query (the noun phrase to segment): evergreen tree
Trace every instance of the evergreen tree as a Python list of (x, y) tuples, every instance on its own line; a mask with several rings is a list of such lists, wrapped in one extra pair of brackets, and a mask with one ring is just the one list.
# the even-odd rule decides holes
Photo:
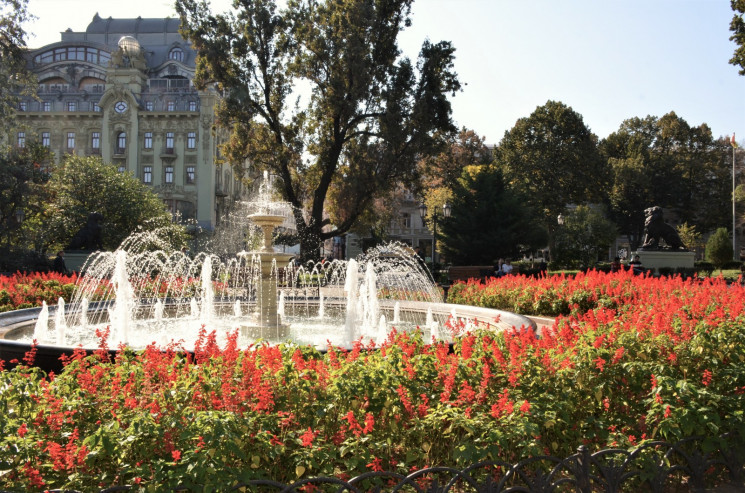
[(711, 236), (707, 242), (706, 247), (706, 259), (710, 262), (717, 268), (721, 270), (726, 263), (732, 261), (733, 255), (732, 241), (726, 228), (719, 228)]
[(454, 187), (451, 217), (443, 219), (440, 228), (442, 235), (439, 245), (446, 259), (456, 265), (492, 265), (500, 257), (517, 257), (521, 252), (535, 249), (545, 245), (546, 235), (533, 210), (529, 208), (521, 197), (507, 187), (501, 171), (492, 166), (471, 166), (466, 168)]

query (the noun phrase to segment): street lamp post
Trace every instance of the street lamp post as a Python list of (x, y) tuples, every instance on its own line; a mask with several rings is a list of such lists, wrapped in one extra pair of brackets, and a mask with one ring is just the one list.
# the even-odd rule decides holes
[(733, 226), (732, 233), (733, 257), (734, 260), (738, 260), (739, 256), (736, 247), (736, 202), (735, 198), (736, 186), (736, 153), (737, 145), (734, 132), (731, 138), (731, 143), (733, 155), (732, 160), (732, 222)]
[[(432, 250), (432, 260), (433, 266), (437, 264), (437, 251), (436, 247), (437, 235), (437, 221), (439, 217), (436, 210), (431, 217), (433, 231)], [(423, 202), (419, 207), (419, 211), (423, 224), (425, 224), (427, 220), (427, 206)], [(452, 210), (451, 206), (446, 202), (443, 206), (443, 217), (450, 217)]]

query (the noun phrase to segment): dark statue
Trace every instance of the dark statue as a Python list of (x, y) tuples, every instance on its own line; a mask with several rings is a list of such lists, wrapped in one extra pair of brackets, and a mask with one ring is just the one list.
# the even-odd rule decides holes
[(662, 208), (658, 206), (656, 206), (645, 209), (645, 217), (644, 240), (640, 250), (662, 250), (664, 248), (660, 242), (661, 239), (668, 249), (685, 251), (687, 248), (683, 244), (676, 230), (670, 225), (664, 222)]
[(66, 250), (103, 250), (102, 239), (102, 227), (103, 215), (97, 212), (91, 212), (88, 216), (86, 224), (74, 235)]

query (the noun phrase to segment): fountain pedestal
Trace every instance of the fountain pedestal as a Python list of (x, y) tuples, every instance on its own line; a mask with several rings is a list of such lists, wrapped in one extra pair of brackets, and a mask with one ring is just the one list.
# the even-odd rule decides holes
[(284, 269), (294, 255), (290, 254), (275, 252), (272, 247), (272, 236), (274, 228), (280, 225), (284, 220), (284, 216), (265, 214), (254, 214), (249, 216), (252, 222), (261, 228), (263, 233), (263, 246), (258, 252), (249, 252), (250, 255), (258, 256), (261, 264), (261, 276), (260, 291), (257, 295), (257, 304), (256, 323), (242, 326), (241, 330), (244, 334), (253, 335), (254, 329), (261, 329), (261, 334), (280, 339), (287, 336), (287, 326), (283, 324), (278, 313), (278, 273), (280, 269)]

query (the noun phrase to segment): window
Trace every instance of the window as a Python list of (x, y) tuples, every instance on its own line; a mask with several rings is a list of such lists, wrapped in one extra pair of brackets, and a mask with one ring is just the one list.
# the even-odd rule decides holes
[(196, 147), (196, 132), (189, 132), (187, 135), (187, 148), (190, 149), (195, 149)]
[(187, 184), (191, 184), (195, 183), (195, 167), (193, 166), (190, 166), (186, 167), (186, 182)]
[(67, 111), (72, 112), (76, 111), (76, 102), (74, 101), (68, 101), (67, 104)]
[(197, 111), (197, 105), (196, 101), (189, 101), (189, 111), (193, 112), (196, 111)]
[(152, 182), (152, 166), (144, 166), (143, 171), (143, 182), (147, 184), (153, 183)]
[(154, 105), (152, 101), (148, 101), (144, 104), (146, 104), (146, 110), (149, 111), (153, 111), (153, 109)]
[(20, 148), (25, 148), (26, 138), (25, 132), (18, 132), (17, 135), (17, 146)]
[(152, 149), (153, 143), (153, 136), (152, 132), (145, 132), (144, 135), (144, 149)]
[(101, 112), (101, 109), (98, 103), (93, 103), (93, 111), (96, 112)]
[(50, 112), (51, 110), (51, 103), (47, 101), (46, 101), (41, 104), (43, 104), (43, 108), (42, 106), (44, 112)]
[(75, 147), (75, 132), (68, 132), (67, 135), (67, 148), (70, 149), (74, 149)]
[(50, 147), (50, 132), (42, 132), (41, 135), (41, 140), (42, 146), (46, 147)]
[(165, 183), (170, 184), (172, 184), (174, 179), (174, 170), (173, 166), (166, 166), (165, 169)]
[(167, 132), (166, 135), (166, 152), (170, 154), (173, 153), (174, 143), (174, 133), (172, 132)]
[(27, 104), (25, 101), (21, 101), (20, 103), (19, 101), (19, 110), (22, 111), (26, 111), (27, 109)]
[(95, 150), (101, 149), (100, 148), (100, 132), (92, 132), (91, 137), (91, 148)]
[(175, 102), (173, 101), (168, 101), (167, 104), (167, 111), (171, 112), (175, 110)]
[(124, 173), (126, 171), (126, 167), (122, 165), (121, 164), (118, 168), (118, 172), (120, 173)]
[(170, 50), (168, 58), (170, 58), (169, 59), (181, 62), (183, 62), (184, 53), (182, 49), (178, 47), (175, 47)]
[(125, 152), (126, 148), (126, 132), (119, 132), (117, 135), (116, 143), (117, 141), (116, 149), (116, 153), (118, 154), (122, 154)]

